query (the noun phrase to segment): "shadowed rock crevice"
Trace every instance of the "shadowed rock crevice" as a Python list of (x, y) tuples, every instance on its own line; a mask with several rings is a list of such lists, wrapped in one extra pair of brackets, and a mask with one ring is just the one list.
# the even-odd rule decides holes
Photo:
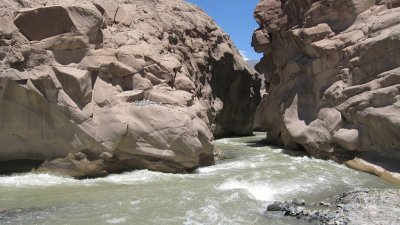
[(44, 161), (40, 160), (36, 160), (28, 159), (27, 160), (23, 159), (17, 159), (19, 160), (0, 161), (0, 173), (3, 174), (10, 174), (18, 172), (21, 173), (26, 172), (30, 172), (40, 167)]
[[(259, 94), (260, 90), (259, 80), (254, 80), (254, 78), (248, 75), (246, 70), (235, 70), (234, 60), (233, 60), (232, 55), (225, 55), (225, 61), (215, 61), (211, 63), (213, 69), (212, 74), (211, 86), (213, 97), (221, 100), (223, 105), (222, 111), (217, 116), (215, 119), (217, 126), (214, 131), (214, 135), (217, 137), (230, 136), (238, 136), (251, 135), (253, 131), (253, 116), (260, 98)], [(235, 124), (231, 122), (235, 120)], [(246, 87), (253, 87), (250, 89)]]

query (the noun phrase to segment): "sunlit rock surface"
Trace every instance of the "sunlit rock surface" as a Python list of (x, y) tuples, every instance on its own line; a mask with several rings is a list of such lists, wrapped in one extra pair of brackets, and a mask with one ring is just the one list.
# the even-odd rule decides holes
[(253, 115), (260, 99), (258, 80), (244, 61), (228, 36), (199, 8), (182, 0), (152, 0), (126, 1), (96, 0), (90, 1), (0, 0), (0, 163), (14, 164), (10, 172), (25, 168), (26, 160), (38, 161), (39, 171), (54, 171), (80, 178), (102, 176), (110, 173), (143, 168), (167, 172), (180, 172), (189, 171), (200, 166), (214, 164), (213, 138), (231, 135), (246, 135), (252, 133)]
[(315, 0), (263, 0), (257, 5), (254, 16), (261, 27), (254, 32), (252, 43), (256, 51), (264, 53), (264, 57), (256, 67), (258, 71), (264, 73), (267, 84), (267, 94), (262, 101), (261, 114), (261, 127), (268, 132), (268, 140), (273, 143), (295, 148), (303, 148), (312, 155), (323, 158), (332, 158), (339, 161), (345, 161), (356, 156), (370, 159), (384, 164), (390, 160), (400, 161), (400, 88), (400, 10), (398, 1), (354, 0), (319, 1)]

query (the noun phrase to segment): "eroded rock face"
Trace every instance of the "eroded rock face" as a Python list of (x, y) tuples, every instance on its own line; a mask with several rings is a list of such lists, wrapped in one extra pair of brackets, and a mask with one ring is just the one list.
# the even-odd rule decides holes
[(79, 178), (102, 176), (110, 173), (143, 168), (167, 172), (182, 172), (214, 163), (214, 150), (211, 141), (216, 137), (251, 134), (253, 115), (260, 99), (256, 76), (246, 64), (229, 38), (208, 16), (195, 6), (180, 0), (126, 1), (96, 0), (90, 1), (0, 0), (0, 163), (23, 162), (31, 160), (33, 165), (40, 161), (46, 161), (38, 167), (39, 171), (56, 171)]
[(296, 148), (303, 148), (312, 155), (324, 158), (331, 158), (341, 161), (367, 153), (375, 158), (400, 160), (400, 96), (399, 92), (400, 78), (400, 9), (397, 1), (353, 0), (320, 1), (316, 0), (263, 0), (256, 7), (255, 18), (261, 27), (254, 32), (252, 43), (256, 51), (265, 53), (256, 69), (265, 74), (268, 94), (263, 101), (262, 112), (262, 128), (268, 131), (268, 140), (274, 143)]

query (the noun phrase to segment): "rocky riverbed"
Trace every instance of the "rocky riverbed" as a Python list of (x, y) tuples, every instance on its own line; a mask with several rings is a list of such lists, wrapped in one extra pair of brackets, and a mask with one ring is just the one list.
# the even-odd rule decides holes
[(359, 190), (345, 193), (337, 197), (333, 203), (327, 202), (311, 203), (307, 203), (303, 200), (294, 199), (291, 201), (280, 202), (276, 201), (269, 205), (265, 214), (271, 214), (279, 212), (284, 216), (295, 217), (299, 219), (308, 221), (312, 223), (327, 225), (353, 225), (374, 224), (387, 225), (400, 224), (400, 204), (398, 200), (400, 196), (400, 189), (369, 189), (367, 190)]

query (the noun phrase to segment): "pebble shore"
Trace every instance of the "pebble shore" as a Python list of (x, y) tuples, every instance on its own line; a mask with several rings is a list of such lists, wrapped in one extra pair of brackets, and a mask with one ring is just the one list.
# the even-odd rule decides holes
[(307, 203), (303, 200), (294, 199), (291, 201), (280, 202), (276, 201), (267, 206), (266, 214), (273, 213), (281, 213), (285, 216), (289, 216), (308, 221), (312, 224), (329, 225), (379, 225), (391, 225), (400, 224), (400, 189), (389, 189), (381, 190), (376, 189), (372, 190), (361, 190), (345, 193), (337, 197), (336, 201), (332, 203), (321, 202), (317, 203)]

